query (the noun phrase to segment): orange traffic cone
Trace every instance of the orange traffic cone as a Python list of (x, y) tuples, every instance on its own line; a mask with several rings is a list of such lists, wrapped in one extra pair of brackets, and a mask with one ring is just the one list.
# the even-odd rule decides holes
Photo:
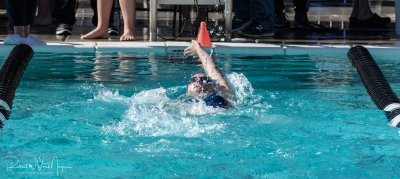
[(199, 33), (197, 39), (198, 42), (204, 47), (210, 47), (212, 46), (210, 37), (206, 27), (206, 22), (202, 21), (200, 26)]

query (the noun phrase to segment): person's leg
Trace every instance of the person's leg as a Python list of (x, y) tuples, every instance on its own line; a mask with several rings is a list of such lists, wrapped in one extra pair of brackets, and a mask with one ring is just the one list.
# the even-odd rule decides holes
[(81, 37), (82, 40), (87, 39), (101, 39), (108, 38), (108, 29), (110, 14), (112, 6), (112, 0), (99, 0), (97, 1), (98, 15), (98, 24), (96, 28), (92, 31), (82, 36)]
[(55, 11), (54, 16), (55, 16), (57, 20), (57, 24), (56, 35), (71, 35), (72, 33), (72, 28), (76, 20), (75, 16), (76, 12), (76, 0), (55, 0)]
[(202, 21), (207, 22), (208, 22), (208, 7), (206, 6), (201, 6), (198, 8), (198, 12), (197, 16), (198, 15), (193, 23), (193, 24), (195, 28), (195, 29), (199, 29), (200, 28), (200, 24)]
[(28, 36), (30, 32), (30, 26), (32, 25), (26, 25), (25, 27), (24, 25), (24, 30), (25, 36), (24, 34), (25, 37), (24, 38), (28, 37)]
[(273, 30), (274, 24), (274, 2), (270, 0), (251, 0), (251, 18), (256, 21), (261, 25), (262, 25), (265, 30)]
[(191, 6), (187, 5), (184, 5), (180, 7), (180, 9), (182, 14), (183, 22), (182, 21), (183, 27), (183, 32), (185, 32), (184, 36), (185, 35), (189, 35), (187, 34), (188, 32), (191, 36), (193, 32), (197, 30), (196, 29), (192, 23), (191, 14)]
[(245, 28), (250, 24), (252, 20), (250, 16), (250, 1), (248, 0), (233, 0), (233, 8), (234, 16), (232, 22), (232, 32), (235, 32), (241, 30)]
[(36, 38), (32, 35), (30, 34), (30, 30), (31, 24), (33, 24), (36, 12), (37, 6), (37, 0), (26, 0), (25, 7), (26, 7), (25, 12), (26, 12), (25, 16), (26, 14), (25, 20), (26, 18), (26, 23), (24, 27), (25, 36), (26, 40), (24, 43), (31, 45), (46, 45), (46, 42), (40, 40)]
[(25, 5), (26, 1), (24, 0), (6, 0), (5, 2), (6, 6), (9, 23), (9, 26), (14, 29), (14, 34), (18, 34), (21, 38), (24, 38), (28, 35), (25, 33), (26, 17), (25, 13), (26, 3)]
[[(114, 25), (115, 8), (115, 5), (116, 1), (114, 0), (113, 1), (113, 3), (111, 12), (110, 16), (109, 25), (108, 31), (109, 35), (117, 36), (119, 35), (119, 31)], [(120, 16), (116, 17), (119, 18), (119, 17)]]
[(21, 38), (25, 38), (29, 35), (26, 33), (25, 26), (14, 26), (13, 29), (14, 30), (14, 34), (18, 34)]
[(234, 18), (239, 19), (247, 20), (250, 19), (250, 1), (252, 0), (233, 0), (233, 4)]
[(275, 3), (271, 0), (251, 0), (250, 8), (252, 21), (245, 29), (241, 30), (242, 34), (253, 38), (260, 38), (273, 36), (274, 34), (273, 28), (274, 28), (274, 9), (273, 3)]
[(358, 19), (359, 11), (359, 0), (353, 0), (352, 8), (353, 6), (352, 12), (350, 16), (350, 18), (353, 18)]
[(115, 10), (115, 5), (116, 1), (114, 0), (113, 0), (112, 9), (111, 10), (109, 22), (109, 27), (113, 27), (114, 25), (114, 18), (115, 12), (114, 14)]
[(37, 5), (37, 0), (7, 0), (6, 3), (7, 9), (7, 13), (10, 18), (10, 26), (14, 28), (15, 35), (8, 37), (4, 40), (4, 44), (20, 44), (22, 43), (32, 45), (45, 45), (46, 43), (33, 37), (30, 33), (29, 35), (31, 25), (34, 21)]
[(38, 15), (36, 16), (34, 24), (37, 25), (50, 25), (52, 22), (52, 10), (50, 6), (50, 0), (38, 0)]
[(121, 9), (122, 11), (124, 23), (124, 32), (122, 36), (120, 37), (120, 41), (131, 41), (135, 40), (134, 36), (135, 24), (135, 0), (119, 0)]
[(285, 7), (283, 0), (274, 0), (274, 8), (275, 14), (284, 13)]
[(308, 6), (308, 0), (294, 0), (295, 12), (295, 23), (302, 25), (308, 25), (309, 23), (308, 16), (307, 18)]
[(26, 0), (25, 7), (26, 5), (25, 14), (25, 18), (26, 20), (24, 26), (24, 38), (28, 37), (28, 36), (30, 32), (30, 27), (33, 23), (35, 19), (36, 12), (37, 6), (37, 0)]
[(74, 24), (76, 20), (75, 16), (76, 12), (76, 0), (55, 0), (55, 15), (57, 19), (57, 23), (60, 24), (67, 24), (72, 26)]
[(275, 11), (274, 20), (274, 27), (279, 28), (290, 27), (290, 23), (288, 19), (286, 14), (285, 13), (285, 6), (283, 0), (274, 0)]
[(9, 20), (10, 26), (14, 29), (14, 33), (19, 35), (21, 38), (25, 38), (28, 36), (29, 32), (29, 28), (30, 26), (33, 22), (35, 17), (37, 4), (37, 0), (7, 0), (6, 2), (7, 14), (9, 16)]
[(93, 15), (92, 20), (92, 24), (95, 26), (97, 26), (98, 22), (98, 18), (97, 14), (98, 16), (97, 7), (97, 0), (90, 0), (90, 4), (94, 14)]
[(9, 17), (10, 25), (14, 30), (15, 35), (8, 37), (4, 40), (4, 44), (9, 45), (21, 44), (38, 45), (45, 45), (46, 43), (35, 38), (30, 34), (29, 35), (30, 30), (30, 26), (34, 21), (37, 5), (37, 0), (6, 0), (7, 13)]
[(360, 20), (366, 20), (372, 17), (374, 14), (371, 9), (369, 4), (368, 0), (359, 0), (358, 18)]
[[(90, 0), (91, 7), (93, 11), (94, 14), (92, 18), (92, 24), (95, 26), (99, 25), (98, 24), (97, 7), (97, 0)], [(115, 0), (113, 0), (112, 8), (111, 10), (109, 22), (109, 27), (113, 27), (114, 25), (114, 20), (115, 4)]]
[(357, 0), (353, 1), (353, 10), (351, 15), (349, 19), (349, 26), (352, 28), (382, 28), (386, 27), (386, 25), (390, 23), (391, 19), (388, 17), (381, 17), (374, 13), (372, 11), (369, 4), (368, 0)]

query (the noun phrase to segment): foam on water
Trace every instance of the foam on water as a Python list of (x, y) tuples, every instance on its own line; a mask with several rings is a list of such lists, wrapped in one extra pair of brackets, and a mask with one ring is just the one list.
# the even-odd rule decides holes
[[(166, 94), (175, 93), (182, 87), (171, 87), (167, 89), (161, 88), (140, 91), (132, 96), (129, 100), (129, 108), (122, 117), (121, 121), (114, 124), (103, 127), (103, 131), (107, 134), (113, 134), (133, 136), (173, 136), (196, 137), (206, 133), (212, 133), (216, 131), (222, 130), (225, 124), (208, 120), (207, 118), (216, 115), (226, 115), (227, 110), (222, 108), (214, 108), (210, 106), (206, 106), (204, 102), (183, 102), (185, 98), (185, 94), (176, 99), (169, 98)], [(227, 77), (231, 84), (237, 99), (236, 106), (247, 103), (246, 100), (252, 96), (254, 91), (249, 81), (243, 74), (231, 73)], [(120, 98), (117, 90), (113, 93), (109, 91), (99, 91), (99, 95), (95, 95), (95, 99), (102, 99), (107, 102), (110, 99)]]
[(239, 105), (243, 104), (247, 98), (251, 98), (253, 95), (254, 90), (251, 84), (246, 77), (242, 74), (239, 74), (234, 72), (229, 74), (228, 73), (227, 78), (228, 80), (231, 85), (231, 87), (234, 91), (235, 96), (236, 104)]
[[(155, 136), (175, 136), (196, 137), (203, 133), (210, 133), (216, 130), (220, 130), (223, 126), (223, 124), (200, 124), (196, 117), (188, 115), (189, 113), (200, 109), (202, 104), (185, 104), (178, 100), (173, 100), (167, 97), (166, 94), (167, 90), (163, 88), (157, 88), (159, 89), (145, 90), (133, 95), (130, 100), (129, 108), (123, 116), (121, 121), (114, 125), (110, 126), (105, 126), (104, 129), (106, 133), (115, 132), (120, 135)], [(217, 111), (213, 109), (206, 110), (209, 108), (201, 108), (206, 112)]]

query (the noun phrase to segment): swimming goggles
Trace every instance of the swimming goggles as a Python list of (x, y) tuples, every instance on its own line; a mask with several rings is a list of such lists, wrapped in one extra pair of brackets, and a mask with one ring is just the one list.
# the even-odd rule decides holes
[(193, 77), (189, 80), (189, 84), (193, 83), (194, 82), (195, 82), (200, 79), (200, 82), (204, 83), (202, 84), (209, 83), (213, 83), (213, 80), (211, 78), (207, 77)]

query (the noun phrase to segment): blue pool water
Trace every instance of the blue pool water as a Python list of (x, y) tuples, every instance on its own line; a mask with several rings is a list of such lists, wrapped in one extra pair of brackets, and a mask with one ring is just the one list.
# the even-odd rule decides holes
[[(233, 87), (236, 99), (233, 109), (227, 110), (206, 108), (200, 104), (182, 103), (187, 81), (192, 74), (203, 72), (193, 59), (175, 60), (170, 56), (111, 53), (74, 53), (64, 54), (36, 53), (25, 72), (15, 96), (12, 114), (0, 132), (0, 178), (80, 178), (226, 178), (322, 178), (351, 177), (400, 178), (400, 139), (397, 128), (389, 127), (382, 112), (377, 109), (366, 92), (345, 54), (339, 55), (295, 55), (239, 56), (218, 55), (216, 60)], [(400, 81), (399, 74), (400, 65), (397, 59), (382, 57), (376, 60), (394, 89), (399, 95)]]

